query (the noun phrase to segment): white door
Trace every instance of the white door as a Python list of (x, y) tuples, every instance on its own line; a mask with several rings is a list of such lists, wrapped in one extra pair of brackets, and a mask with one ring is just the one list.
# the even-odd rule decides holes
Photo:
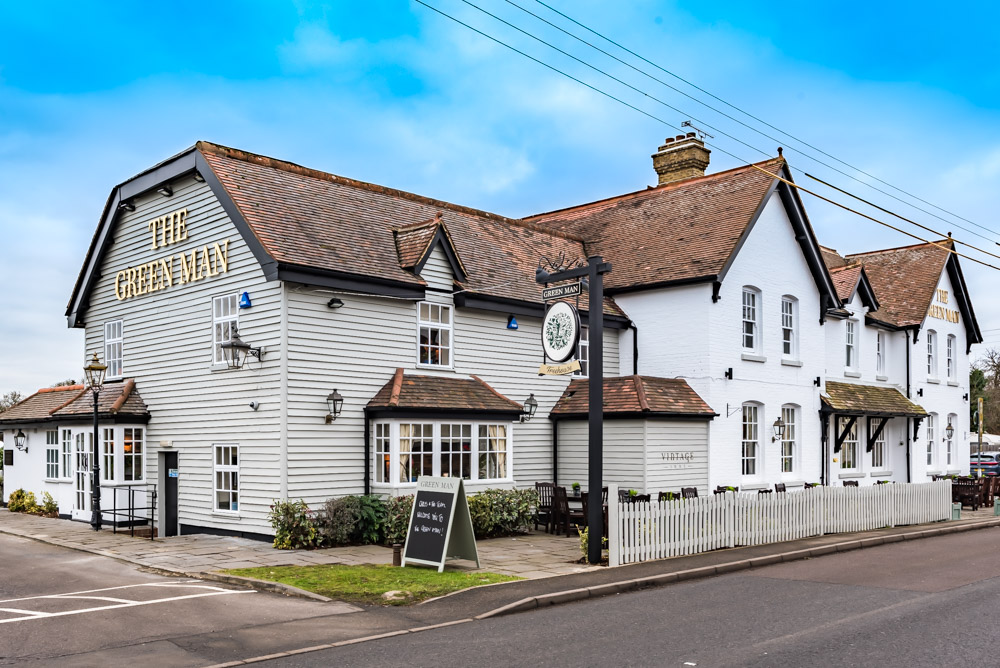
[[(71, 515), (74, 520), (91, 521), (91, 474), (92, 448), (87, 448), (87, 433), (76, 433), (74, 437), (75, 448), (74, 457), (74, 500)], [(92, 434), (89, 440), (92, 441)]]

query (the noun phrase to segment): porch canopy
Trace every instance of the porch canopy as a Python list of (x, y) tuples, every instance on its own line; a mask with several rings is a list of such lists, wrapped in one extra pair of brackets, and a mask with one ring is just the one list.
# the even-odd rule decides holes
[(824, 438), (827, 433), (826, 426), (831, 416), (845, 418), (842, 429), (836, 429), (834, 452), (839, 451), (841, 445), (859, 418), (867, 418), (867, 446), (870, 451), (872, 444), (879, 438), (890, 418), (910, 418), (914, 420), (913, 428), (915, 438), (920, 423), (928, 414), (922, 407), (912, 402), (897, 389), (893, 387), (834, 382), (826, 382), (826, 393), (822, 398), (821, 415), (824, 422)]
[(399, 368), (388, 383), (383, 386), (368, 403), (365, 409), (367, 415), (371, 417), (455, 416), (466, 415), (485, 416), (515, 420), (523, 414), (523, 406), (503, 395), (477, 376), (466, 378), (424, 375), (405, 375), (403, 369)]

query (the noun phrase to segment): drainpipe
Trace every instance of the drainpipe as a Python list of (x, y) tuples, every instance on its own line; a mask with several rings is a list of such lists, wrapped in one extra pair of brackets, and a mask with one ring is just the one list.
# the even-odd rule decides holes
[(370, 436), (370, 419), (367, 409), (364, 414), (364, 494), (367, 495), (371, 493), (371, 462), (370, 451), (371, 447)]
[(559, 422), (557, 421), (553, 421), (552, 459), (553, 465), (552, 463), (553, 484), (556, 485), (558, 484), (558, 426)]
[[(906, 461), (907, 483), (910, 483), (912, 478), (911, 435), (911, 419), (907, 417), (905, 426), (906, 432), (906, 453), (905, 451)], [(911, 344), (909, 338), (909, 333), (904, 331), (906, 342), (906, 395), (909, 400), (911, 397), (911, 384), (910, 380), (911, 370), (910, 352)]]
[(639, 356), (638, 337), (637, 327), (634, 323), (630, 322), (629, 327), (632, 331), (633, 335), (633, 375), (638, 375), (638, 360)]

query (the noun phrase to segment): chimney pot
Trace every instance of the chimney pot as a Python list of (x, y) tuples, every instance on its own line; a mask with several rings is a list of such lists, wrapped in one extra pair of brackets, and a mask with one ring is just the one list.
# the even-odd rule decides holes
[(703, 176), (709, 164), (711, 151), (706, 148), (703, 141), (692, 132), (686, 135), (679, 135), (673, 138), (667, 138), (659, 148), (658, 152), (652, 155), (655, 170), (658, 176), (658, 185), (663, 185), (674, 182)]

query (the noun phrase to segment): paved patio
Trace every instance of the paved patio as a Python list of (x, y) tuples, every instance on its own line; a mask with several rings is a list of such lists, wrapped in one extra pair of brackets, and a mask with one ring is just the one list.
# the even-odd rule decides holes
[[(340, 564), (391, 564), (392, 548), (371, 545), (311, 550), (276, 550), (268, 543), (241, 538), (200, 534), (153, 539), (130, 538), (128, 533), (114, 533), (108, 528), (96, 533), (86, 523), (32, 516), (0, 509), (0, 533), (30, 538), (61, 546), (116, 558), (145, 567), (184, 573), (209, 572), (232, 568), (285, 565)], [(583, 572), (600, 568), (575, 562), (581, 557), (578, 537), (553, 536), (538, 531), (522, 536), (477, 541), (482, 570), (532, 579)], [(447, 562), (449, 567), (475, 571), (474, 561), (455, 560)]]

